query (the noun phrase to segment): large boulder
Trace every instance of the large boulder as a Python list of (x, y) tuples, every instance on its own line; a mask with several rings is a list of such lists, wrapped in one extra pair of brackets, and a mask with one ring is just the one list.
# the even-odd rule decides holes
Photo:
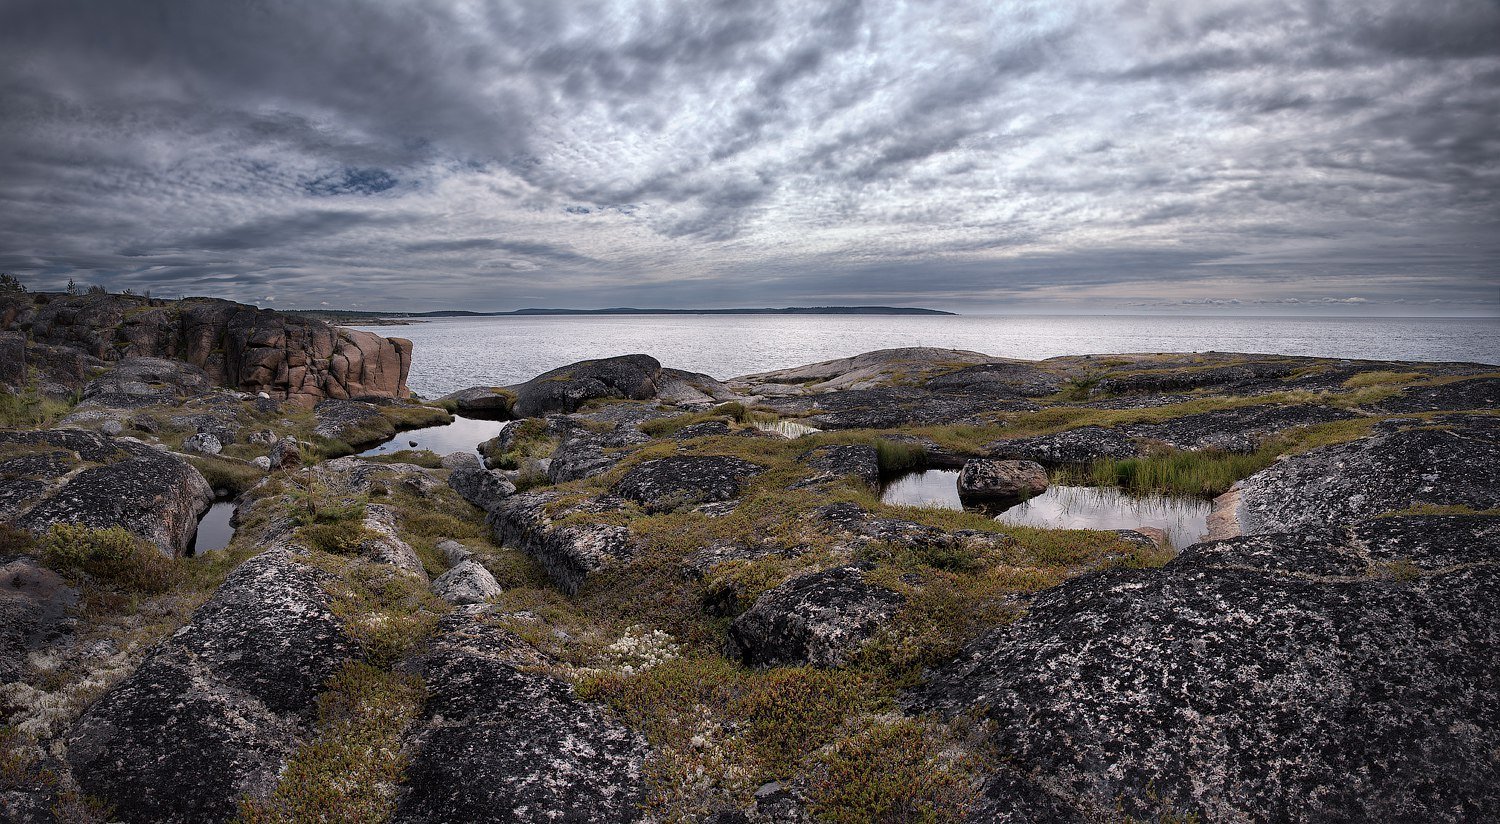
[(459, 390), (438, 398), (434, 403), (451, 408), (455, 413), (466, 417), (499, 420), (505, 420), (511, 417), (515, 396), (512, 391), (496, 387), (475, 386)]
[(630, 468), (611, 489), (614, 494), (641, 504), (649, 511), (665, 511), (680, 507), (712, 502), (732, 501), (739, 496), (742, 480), (764, 471), (759, 465), (731, 456), (695, 456), (670, 457), (644, 461)]
[(641, 771), (648, 751), (644, 737), (628, 728), (608, 707), (578, 699), (569, 683), (543, 671), (551, 662), (519, 638), (483, 620), (482, 611), (460, 611), (442, 619), (436, 641), (419, 663), (427, 691), (426, 712), (407, 748), (414, 754), (406, 773), (405, 791), (392, 819), (395, 824), (444, 824), (448, 822), (514, 822), (527, 821), (630, 822), (643, 819), (647, 788)]
[(232, 820), (242, 797), (265, 797), (275, 786), (282, 768), (316, 718), (317, 696), (329, 680), (357, 651), (332, 610), (324, 586), (326, 575), (298, 561), (285, 548), (273, 548), (243, 563), (181, 629), (157, 646), (133, 674), (104, 694), (76, 723), (67, 738), (67, 758), (80, 790), (114, 807), (114, 821), (194, 824)]
[(533, 417), (554, 413), (568, 413), (576, 410), (587, 401), (600, 398), (617, 398), (639, 400), (649, 399), (656, 394), (661, 365), (657, 360), (643, 353), (575, 363), (542, 374), (514, 388), (517, 396), (514, 406), (515, 415)]
[(112, 438), (83, 430), (0, 432), (0, 458), (8, 454), (14, 457), (0, 460), (0, 471), (6, 479), (4, 492), (0, 492), (0, 518), (37, 534), (47, 531), (54, 524), (76, 524), (96, 528), (119, 526), (172, 554), (183, 554), (191, 545), (200, 515), (212, 504), (213, 491), (201, 474), (183, 459), (132, 440)]
[(471, 453), (453, 453), (442, 458), (444, 467), (449, 469), (448, 485), (471, 504), (487, 512), (493, 510), (502, 500), (516, 493), (516, 486), (498, 472), (483, 468), (477, 457)]
[(504, 592), (489, 570), (476, 561), (467, 558), (460, 561), (433, 581), (432, 586), (434, 593), (444, 600), (454, 605), (479, 604), (500, 596)]
[(1231, 507), (1240, 532), (1250, 534), (1288, 531), (1306, 527), (1341, 523), (1425, 504), (1469, 507), (1478, 511), (1500, 507), (1500, 429), (1493, 428), (1483, 417), (1456, 416), (1442, 428), (1428, 428), (1423, 424), (1370, 438), (1322, 448), (1285, 459), (1241, 482), (1220, 506)]
[(809, 665), (833, 668), (847, 662), (894, 616), (905, 600), (896, 592), (866, 582), (864, 575), (873, 567), (865, 562), (802, 575), (762, 594), (751, 608), (733, 621), (728, 634), (748, 665)]
[(958, 494), (964, 498), (987, 499), (1019, 499), (1032, 497), (1045, 491), (1048, 486), (1047, 471), (1035, 461), (1020, 460), (973, 459), (964, 463), (957, 480)]
[(592, 574), (608, 566), (629, 560), (636, 552), (626, 527), (607, 524), (573, 522), (557, 525), (553, 520), (577, 512), (576, 508), (550, 513), (561, 494), (553, 491), (534, 491), (517, 494), (504, 499), (490, 511), (487, 520), (496, 540), (501, 544), (522, 550), (540, 562), (556, 585), (570, 595), (575, 593)]
[(24, 673), (27, 652), (48, 646), (69, 631), (76, 619), (71, 615), (79, 600), (79, 591), (65, 582), (57, 573), (42, 566), (31, 557), (20, 557), (0, 564), (0, 685), (19, 681)]
[(998, 762), (969, 821), (1087, 821), (1105, 815), (1143, 820), (1278, 821), (1473, 821), (1500, 817), (1500, 686), (1493, 664), (1500, 652), (1500, 532), (1492, 517), (1427, 516), (1373, 519), (1351, 529), (1264, 535), (1193, 545), (1160, 570), (1116, 570), (1083, 576), (1038, 594), (1023, 617), (971, 644), (955, 661), (936, 670), (907, 701), (910, 710), (976, 714), (988, 722)]

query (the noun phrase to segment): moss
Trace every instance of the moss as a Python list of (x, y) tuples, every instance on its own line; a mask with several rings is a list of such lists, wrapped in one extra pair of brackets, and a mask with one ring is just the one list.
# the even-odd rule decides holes
[(962, 820), (974, 797), (975, 759), (953, 754), (946, 735), (910, 718), (872, 723), (834, 743), (814, 759), (809, 790), (810, 810), (818, 820), (843, 824), (862, 824), (875, 821), (937, 822)]
[(1500, 516), (1500, 509), (1493, 509), (1477, 510), (1465, 505), (1442, 505), (1418, 502), (1405, 509), (1381, 513), (1378, 517), (1384, 518), (1406, 516), (1435, 515), (1452, 515), (1494, 517)]
[(319, 699), (319, 715), (316, 734), (291, 756), (270, 798), (243, 800), (238, 814), (241, 824), (298, 824), (308, 822), (371, 824), (387, 821), (394, 810), (397, 792), (408, 758), (402, 747), (402, 736), (419, 715), (425, 692), (417, 677), (382, 669), (364, 663), (349, 662), (332, 678)]
[(1356, 389), (1373, 386), (1397, 384), (1403, 385), (1424, 377), (1421, 373), (1409, 372), (1399, 373), (1388, 371), (1373, 371), (1357, 374), (1342, 382), (1342, 386), (1347, 389)]

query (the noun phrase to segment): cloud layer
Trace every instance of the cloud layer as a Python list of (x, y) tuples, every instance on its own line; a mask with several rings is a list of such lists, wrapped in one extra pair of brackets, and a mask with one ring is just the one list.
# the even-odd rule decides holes
[(1492, 0), (1229, 0), (924, 3), (920, 2), (367, 2), (363, 0), (233, 3), (12, 0), (0, 8), (0, 266), (44, 288), (75, 280), (167, 294), (212, 294), (270, 305), (469, 308), (897, 303), (975, 311), (1034, 308), (1347, 307), (1428, 313), (1500, 309), (1500, 7)]

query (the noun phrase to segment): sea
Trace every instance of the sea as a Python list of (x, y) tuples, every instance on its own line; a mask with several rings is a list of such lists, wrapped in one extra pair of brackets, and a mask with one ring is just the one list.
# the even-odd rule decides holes
[(1500, 319), (1126, 316), (868, 315), (634, 315), (626, 316), (526, 316), (432, 319), (407, 325), (355, 327), (414, 341), (414, 351), (408, 386), (428, 399), (468, 386), (500, 386), (520, 383), (548, 370), (580, 360), (635, 353), (650, 354), (666, 366), (704, 373), (720, 379), (796, 366), (887, 348), (924, 346), (968, 350), (1001, 357), (1036, 360), (1065, 355), (1216, 351), (1380, 360), (1480, 362), (1500, 365)]

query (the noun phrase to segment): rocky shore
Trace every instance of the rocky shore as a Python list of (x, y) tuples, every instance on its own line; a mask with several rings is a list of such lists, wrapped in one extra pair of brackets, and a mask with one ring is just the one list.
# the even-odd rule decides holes
[[(900, 349), (728, 380), (672, 369), (641, 353), (571, 364), (512, 387), (472, 387), (426, 402), (405, 390), (411, 344), (222, 301), (166, 302), (113, 294), (0, 298), (5, 423), (0, 444), (0, 819), (19, 822), (878, 821), (1474, 821), (1500, 819), (1500, 368), (1480, 364), (1368, 362), (1231, 353), (1094, 355), (1027, 362), (956, 350)], [(1060, 483), (1215, 499), (1209, 535), (1183, 547), (1134, 522), (1099, 530), (1048, 530), (1002, 523), (990, 514)], [(353, 453), (456, 415), (513, 421), (495, 439), (449, 456), (399, 447), (375, 459)], [(966, 511), (883, 502), (882, 485), (901, 472), (956, 468)], [(215, 499), (237, 506), (230, 546), (190, 557), (199, 518)]]

